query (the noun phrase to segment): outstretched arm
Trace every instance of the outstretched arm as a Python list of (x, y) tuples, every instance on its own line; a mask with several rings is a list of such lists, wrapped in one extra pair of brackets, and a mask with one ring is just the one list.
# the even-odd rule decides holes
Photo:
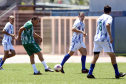
[(22, 31), (26, 29), (23, 27), (22, 26), (19, 30), (18, 35), (16, 39), (19, 39), (21, 36)]
[(37, 33), (33, 32), (33, 37), (41, 39), (40, 40), (41, 43), (42, 41), (42, 39)]

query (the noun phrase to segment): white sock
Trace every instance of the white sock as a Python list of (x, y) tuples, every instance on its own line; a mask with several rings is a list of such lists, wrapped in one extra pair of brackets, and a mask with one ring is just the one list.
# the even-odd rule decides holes
[(45, 69), (48, 69), (48, 65), (44, 62), (46, 61), (42, 61), (42, 63)]
[(33, 69), (35, 73), (38, 73), (38, 71), (35, 64), (32, 64)]

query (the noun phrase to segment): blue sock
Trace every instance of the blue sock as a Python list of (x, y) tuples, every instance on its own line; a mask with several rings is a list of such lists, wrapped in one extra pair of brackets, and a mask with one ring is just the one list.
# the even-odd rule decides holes
[(113, 65), (115, 72), (116, 73), (114, 74), (119, 75), (118, 67), (117, 64), (115, 64)]
[(3, 59), (0, 64), (0, 68), (4, 63)]
[(82, 69), (85, 69), (86, 57), (85, 55), (82, 55), (81, 60), (82, 65)]
[(66, 61), (70, 58), (70, 55), (68, 54), (66, 54), (63, 59), (61, 63), (62, 67)]
[(0, 59), (1, 61), (3, 57), (1, 57)]
[(1, 57), (0, 60), (1, 60), (0, 64), (0, 68), (3, 64), (2, 59), (4, 57)]
[(92, 75), (93, 70), (95, 66), (95, 64), (91, 64), (90, 66), (90, 70), (89, 70), (88, 74)]

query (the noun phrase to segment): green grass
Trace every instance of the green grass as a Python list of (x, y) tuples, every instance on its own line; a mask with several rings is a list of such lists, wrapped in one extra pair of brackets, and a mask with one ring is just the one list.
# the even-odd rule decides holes
[(116, 56), (126, 56), (126, 53), (115, 53)]
[[(82, 74), (81, 71), (81, 64), (79, 63), (66, 63), (64, 67), (65, 73), (66, 74), (63, 74), (59, 72), (52, 72), (54, 73), (49, 72), (45, 72), (43, 67), (42, 64), (38, 63), (36, 65), (37, 69), (41, 71), (44, 74), (42, 75), (33, 75), (33, 70), (31, 65), (26, 63), (24, 64), (4, 64), (4, 66), (3, 66), (5, 70), (2, 71), (1, 69), (0, 74), (0, 84), (126, 84), (126, 77), (121, 78), (119, 79), (115, 79), (114, 69), (113, 68), (111, 64), (112, 63), (97, 63), (95, 68), (94, 70), (94, 74), (96, 78), (97, 79), (90, 79), (86, 78), (87, 74)], [(126, 72), (126, 67), (125, 69), (126, 63), (118, 63), (119, 70), (123, 72)], [(56, 63), (48, 63), (49, 66), (53, 68), (55, 64)], [(88, 63), (86, 65), (88, 69), (90, 67), (90, 63)]]

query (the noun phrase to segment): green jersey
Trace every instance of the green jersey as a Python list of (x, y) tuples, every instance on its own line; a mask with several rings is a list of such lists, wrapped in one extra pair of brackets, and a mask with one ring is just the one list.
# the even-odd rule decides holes
[(33, 33), (34, 29), (33, 31), (33, 25), (31, 21), (32, 20), (28, 21), (24, 24), (25, 31), (24, 29), (21, 35), (22, 44), (25, 45), (23, 44), (28, 44), (35, 43), (34, 36), (33, 38)]

